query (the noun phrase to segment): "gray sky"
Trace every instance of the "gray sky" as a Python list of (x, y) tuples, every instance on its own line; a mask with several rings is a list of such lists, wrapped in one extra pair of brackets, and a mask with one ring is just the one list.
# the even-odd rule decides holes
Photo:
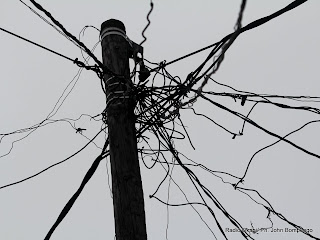
[[(220, 69), (213, 77), (217, 81), (244, 91), (284, 95), (318, 95), (320, 35), (318, 30), (320, 1), (311, 0), (301, 6), (262, 26), (241, 35), (227, 53)], [(78, 67), (70, 62), (0, 31), (1, 71), (1, 87), (0, 91), (1, 110), (0, 133), (7, 133), (39, 123), (49, 114), (65, 88), (77, 73)], [(101, 150), (91, 144), (80, 154), (66, 162), (31, 180), (0, 191), (0, 239), (12, 240), (23, 239), (43, 239), (65, 204), (76, 190), (88, 168)], [(318, 190), (320, 159), (308, 155), (283, 142), (256, 155), (242, 187), (256, 189), (271, 203), (274, 208), (289, 220), (305, 228), (312, 229), (313, 236), (320, 237), (319, 214), (320, 195)], [(198, 1), (164, 1), (154, 1), (154, 10), (151, 15), (151, 24), (146, 32), (147, 40), (144, 44), (145, 58), (153, 62), (168, 61), (216, 42), (233, 31), (241, 1), (204, 0)], [(37, 130), (21, 141), (11, 144), (25, 135), (17, 134), (3, 138), (0, 147), (0, 187), (27, 177), (69, 156), (89, 141), (78, 133), (66, 121), (49, 125)], [(176, 142), (177, 149), (195, 161), (213, 170), (226, 171), (238, 176), (242, 175), (250, 158), (258, 150), (277, 140), (247, 124), (243, 136), (233, 140), (232, 136), (206, 119), (192, 115), (190, 110), (184, 110), (182, 116), (196, 149), (192, 150), (187, 141)], [(72, 33), (77, 37), (84, 26), (91, 25), (100, 28), (101, 23), (111, 17), (124, 21), (128, 37), (137, 43), (142, 42), (141, 32), (147, 23), (146, 16), (150, 8), (149, 1), (104, 1), (100, 0), (82, 1), (38, 1)], [(113, 208), (107, 178), (106, 161), (104, 161), (51, 239), (114, 239)], [(166, 228), (168, 239), (215, 239), (212, 233), (190, 206), (169, 208), (148, 196), (153, 193), (165, 174), (160, 164), (149, 170), (140, 162), (145, 199), (148, 239), (166, 239)], [(80, 50), (39, 18), (17, 0), (2, 0), (0, 7), (0, 26), (72, 58), (81, 58)], [(211, 174), (195, 169), (197, 175), (229, 212), (234, 217), (246, 228), (271, 227), (265, 208)], [(83, 71), (74, 88), (53, 119), (69, 118), (76, 119), (83, 113), (94, 115), (103, 112), (105, 100), (98, 77), (92, 72)], [(309, 121), (320, 119), (315, 113), (282, 109), (269, 105), (258, 104), (249, 117), (264, 127), (283, 136)], [(243, 25), (278, 10), (291, 2), (286, 0), (271, 1), (248, 1), (243, 20)], [(204, 113), (234, 132), (240, 131), (243, 122), (224, 111), (199, 100), (194, 105), (198, 112)], [(314, 123), (288, 138), (310, 151), (320, 155), (318, 142), (319, 130), (318, 123)], [(201, 63), (209, 52), (205, 52), (168, 66), (167, 71), (183, 79)], [(190, 201), (199, 201), (199, 197), (185, 174), (178, 166), (173, 169), (173, 178), (186, 193)], [(166, 202), (169, 190), (171, 203), (182, 203), (186, 201), (180, 190), (171, 182), (166, 181), (157, 196)], [(304, 235), (295, 233), (268, 233), (253, 234), (254, 239), (310, 239)], [(91, 139), (100, 128), (101, 123), (92, 121), (89, 117), (82, 117), (74, 126), (88, 129), (84, 134)], [(243, 107), (232, 99), (216, 97), (212, 99), (246, 115), (253, 104), (247, 103)], [(80, 39), (91, 49), (99, 40), (99, 32), (90, 27)], [(223, 238), (213, 219), (203, 207), (196, 208), (219, 240)], [(274, 229), (294, 228), (272, 216)], [(224, 229), (233, 227), (218, 210), (214, 209)], [(229, 90), (211, 82), (204, 90), (221, 92)], [(238, 233), (227, 233), (228, 239), (242, 239)], [(309, 105), (319, 108), (319, 104), (297, 102), (296, 106)], [(101, 48), (99, 44), (94, 53), (101, 60)], [(97, 146), (103, 146), (104, 135), (96, 140)]]

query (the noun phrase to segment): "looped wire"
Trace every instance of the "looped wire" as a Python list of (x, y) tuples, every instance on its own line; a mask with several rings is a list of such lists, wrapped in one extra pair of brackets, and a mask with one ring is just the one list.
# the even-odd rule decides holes
[(98, 65), (96, 64), (92, 66), (85, 65), (85, 63), (81, 61), (77, 58), (73, 60), (73, 63), (77, 65), (78, 67), (85, 68), (87, 70), (91, 70), (95, 72), (96, 72), (96, 73), (100, 79), (103, 77), (103, 74)]

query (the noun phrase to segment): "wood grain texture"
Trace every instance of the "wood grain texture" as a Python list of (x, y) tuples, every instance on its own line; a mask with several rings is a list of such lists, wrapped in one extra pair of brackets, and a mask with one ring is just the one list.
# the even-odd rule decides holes
[[(112, 185), (114, 212), (116, 240), (147, 240), (145, 217), (143, 191), (138, 158), (134, 111), (135, 103), (133, 98), (130, 94), (132, 84), (129, 75), (129, 57), (130, 47), (126, 39), (118, 35), (108, 35), (102, 41), (102, 46), (103, 64), (113, 72), (123, 77), (113, 77), (105, 73), (107, 104), (107, 117), (108, 131), (110, 143), (110, 155), (112, 179)], [(107, 26), (111, 27), (112, 23), (111, 21)], [(116, 93), (120, 91), (124, 93)]]

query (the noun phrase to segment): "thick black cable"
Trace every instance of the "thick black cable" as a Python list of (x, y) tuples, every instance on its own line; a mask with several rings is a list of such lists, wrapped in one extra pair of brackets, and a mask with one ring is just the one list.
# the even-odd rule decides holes
[(31, 3), (37, 8), (41, 11), (48, 17), (50, 18), (52, 22), (56, 25), (69, 37), (76, 43), (85, 50), (85, 51), (96, 63), (100, 68), (107, 72), (112, 73), (110, 70), (105, 67), (101, 61), (99, 61), (95, 55), (80, 41), (68, 31), (66, 29), (63, 25), (52, 16), (52, 14), (42, 7), (40, 4), (33, 0), (30, 0)]
[(100, 162), (104, 157), (105, 159), (105, 152), (106, 148), (108, 145), (109, 141), (106, 141), (105, 145), (101, 154), (96, 158), (87, 172), (84, 177), (79, 188), (78, 189), (69, 200), (62, 210), (58, 217), (56, 221), (50, 229), (47, 234), (44, 240), (49, 240), (56, 228), (57, 228), (64, 218), (68, 213), (77, 199), (80, 195), (85, 186), (91, 178), (95, 172)]
[(308, 1), (309, 0), (295, 0), (295, 1), (291, 3), (285, 7), (279, 10), (272, 14), (254, 21), (250, 23), (244, 27), (240, 30), (241, 33), (252, 29), (257, 27), (279, 16), (295, 8)]
[(238, 17), (235, 27), (235, 31), (239, 29), (241, 29), (242, 25), (242, 20), (244, 11), (246, 4), (246, 0), (242, 0)]
[(146, 18), (147, 18), (148, 23), (147, 24), (143, 30), (142, 32), (142, 36), (144, 39), (140, 44), (140, 46), (147, 40), (146, 36), (144, 34), (147, 29), (151, 23), (150, 19), (149, 18), (150, 15), (153, 10), (154, 5), (152, 1), (150, 3), (150, 9), (148, 13)]
[[(285, 7), (272, 14), (254, 21), (250, 23), (244, 27), (238, 30), (240, 34), (246, 31), (250, 30), (259, 26), (283, 14), (291, 10), (308, 1), (309, 0), (295, 0), (295, 1), (291, 3)], [(179, 61), (196, 54), (203, 51), (211, 48), (218, 44), (220, 42), (222, 42), (227, 40), (235, 33), (230, 33), (230, 34), (226, 36), (220, 41), (203, 48), (200, 49), (178, 58), (169, 62), (165, 63), (163, 67), (164, 67)], [(160, 68), (158, 67), (152, 69), (151, 72), (156, 70)]]
[(273, 132), (272, 132), (265, 128), (257, 124), (257, 123), (243, 115), (228, 108), (218, 103), (213, 101), (201, 93), (198, 95), (212, 104), (244, 120), (255, 127), (272, 136), (279, 139), (280, 140), (285, 142), (298, 149), (307, 154), (317, 158), (320, 159), (320, 155), (317, 154), (303, 148), (291, 141), (290, 141), (283, 137)]
[(92, 165), (86, 174), (80, 186), (64, 207), (60, 214), (59, 215), (56, 221), (50, 229), (45, 238), (43, 239), (45, 240), (49, 240), (55, 230), (62, 221), (64, 218), (68, 213), (75, 202), (84, 188), (87, 183), (90, 179), (96, 170), (99, 164), (102, 159), (102, 155), (99, 155), (94, 161)]

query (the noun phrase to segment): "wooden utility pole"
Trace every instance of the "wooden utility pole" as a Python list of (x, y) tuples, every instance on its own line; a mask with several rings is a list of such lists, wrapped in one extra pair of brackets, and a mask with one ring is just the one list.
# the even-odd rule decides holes
[(126, 37), (125, 27), (122, 22), (114, 19), (110, 19), (101, 24), (101, 37), (103, 64), (117, 76), (105, 72), (104, 78), (106, 89), (106, 115), (108, 127), (108, 132), (110, 144), (110, 154), (112, 181), (112, 186), (115, 226), (116, 240), (147, 240), (143, 192), (138, 158), (136, 132), (135, 127), (135, 117), (134, 113), (135, 101), (132, 95), (132, 83), (130, 79), (129, 57), (132, 55), (132, 47)]

